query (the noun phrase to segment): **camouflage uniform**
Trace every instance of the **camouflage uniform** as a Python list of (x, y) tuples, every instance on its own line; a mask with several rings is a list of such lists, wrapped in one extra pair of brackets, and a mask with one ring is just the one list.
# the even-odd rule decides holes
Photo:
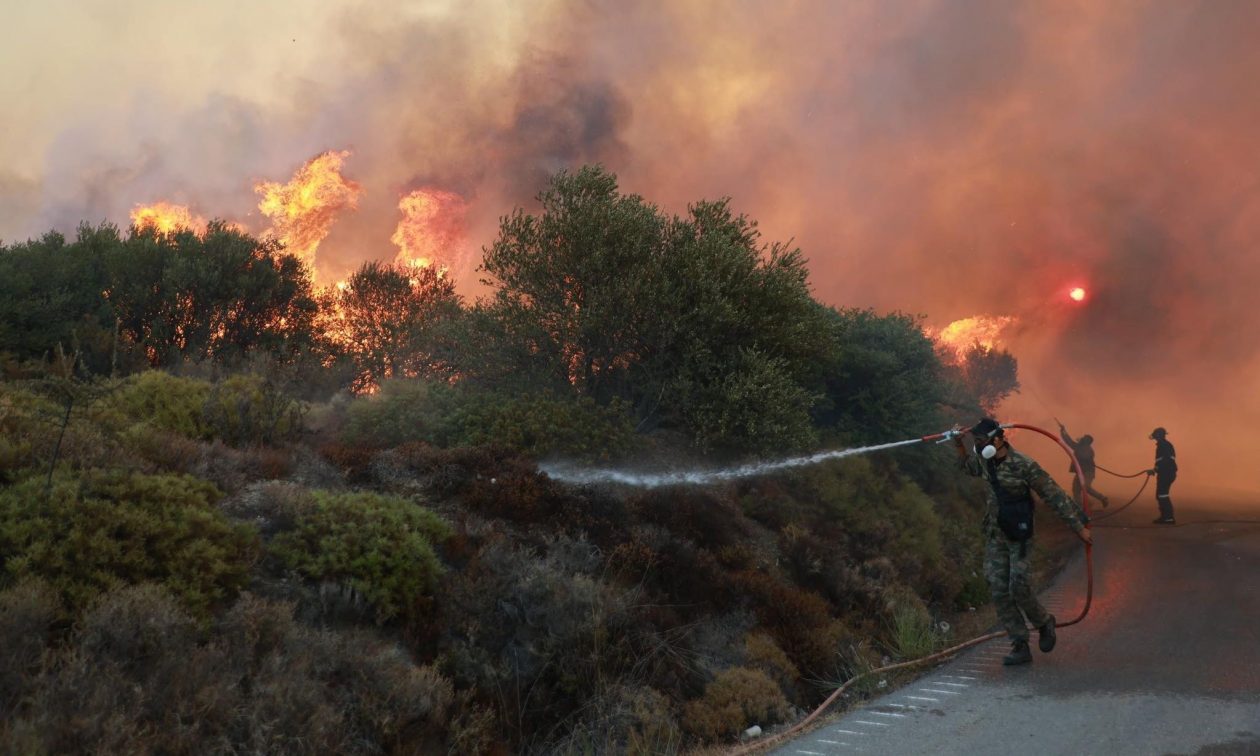
[[(1029, 635), (1024, 616), (1035, 628), (1044, 625), (1050, 617), (1035, 596), (1030, 585), (1031, 539), (1025, 542), (1011, 541), (997, 526), (998, 503), (989, 479), (988, 464), (976, 454), (968, 452), (961, 459), (962, 468), (969, 474), (986, 479), (986, 509), (983, 524), (986, 539), (985, 554), (985, 572), (998, 617), (1012, 640), (1027, 642)], [(1025, 495), (1034, 491), (1041, 501), (1049, 505), (1078, 533), (1084, 529), (1081, 510), (1035, 461), (1007, 446), (1007, 456), (995, 465), (998, 486), (1011, 495)]]

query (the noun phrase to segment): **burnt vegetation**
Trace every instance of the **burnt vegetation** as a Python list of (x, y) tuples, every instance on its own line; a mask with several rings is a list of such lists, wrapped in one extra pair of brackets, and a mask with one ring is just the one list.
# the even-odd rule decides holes
[(660, 753), (731, 741), (750, 725), (772, 726), (821, 701), (833, 685), (888, 656), (902, 657), (940, 621), (983, 600), (974, 541), (978, 513), (944, 456), (921, 448), (707, 488), (640, 490), (562, 485), (538, 471), (539, 460), (704, 465), (920, 435), (989, 405), (1017, 386), (1011, 356), (984, 352), (985, 366), (944, 363), (913, 315), (825, 307), (811, 297), (802, 251), (761, 240), (755, 224), (722, 201), (697, 203), (677, 217), (619, 189), (611, 173), (591, 167), (552, 177), (536, 211), (508, 215), (480, 267), (490, 294), (470, 304), (440, 272), (369, 263), (339, 288), (317, 291), (306, 268), (280, 246), (213, 222), (204, 233), (90, 227), (0, 247), (0, 740), (8, 752)]

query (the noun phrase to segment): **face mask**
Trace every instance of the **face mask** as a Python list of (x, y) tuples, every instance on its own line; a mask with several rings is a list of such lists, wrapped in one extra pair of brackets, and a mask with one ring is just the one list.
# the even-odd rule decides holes
[(977, 439), (975, 447), (976, 451), (984, 460), (991, 460), (997, 455), (998, 451), (995, 444), (997, 439), (993, 436), (983, 439)]

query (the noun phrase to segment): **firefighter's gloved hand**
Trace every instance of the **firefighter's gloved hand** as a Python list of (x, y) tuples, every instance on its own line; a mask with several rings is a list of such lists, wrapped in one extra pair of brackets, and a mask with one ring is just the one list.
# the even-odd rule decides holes
[(1147, 469), (1146, 473), (1148, 476), (1152, 476), (1156, 474), (1156, 473), (1155, 469)]

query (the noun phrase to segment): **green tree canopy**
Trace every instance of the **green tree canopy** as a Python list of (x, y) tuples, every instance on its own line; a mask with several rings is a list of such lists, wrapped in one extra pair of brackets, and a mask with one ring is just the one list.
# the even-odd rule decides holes
[(124, 238), (115, 226), (81, 227), (73, 243), (54, 233), (27, 243), (0, 248), (0, 349), (24, 359), (38, 359), (60, 345), (78, 348), (91, 369), (102, 373), (130, 355), (153, 366), (167, 366), (186, 361), (241, 362), (249, 353), (287, 354), (309, 345), (317, 306), (306, 269), (276, 242), (258, 240), (217, 220), (202, 235), (186, 230), (169, 233), (134, 228)]
[(975, 398), (986, 413), (992, 414), (1000, 403), (1012, 393), (1018, 392), (1019, 388), (1017, 360), (1009, 351), (983, 345), (977, 342), (972, 344), (963, 354), (959, 369), (964, 387)]
[(932, 342), (923, 332), (920, 318), (900, 313), (880, 315), (870, 310), (824, 308), (828, 349), (825, 358), (816, 364), (823, 398), (815, 408), (814, 417), (818, 425), (855, 441), (865, 442), (913, 436), (939, 424), (938, 406), (949, 396), (943, 367)]
[[(607, 403), (618, 397), (634, 407), (641, 429), (661, 425), (682, 428), (702, 443), (737, 448), (779, 448), (802, 445), (812, 437), (807, 414), (814, 398), (801, 384), (811, 372), (809, 363), (821, 354), (819, 311), (810, 296), (804, 259), (798, 249), (762, 242), (754, 221), (732, 212), (727, 200), (694, 203), (685, 217), (669, 217), (636, 195), (620, 195), (615, 176), (598, 167), (586, 167), (575, 173), (558, 173), (538, 198), (542, 209), (537, 215), (519, 209), (503, 220), (498, 239), (486, 251), (481, 269), (495, 292), (479, 310), (486, 324), (484, 344), (515, 343), (510, 366), (500, 366), (503, 381), (519, 375), (541, 381), (555, 389)], [(736, 401), (744, 403), (737, 418), (728, 409)]]

